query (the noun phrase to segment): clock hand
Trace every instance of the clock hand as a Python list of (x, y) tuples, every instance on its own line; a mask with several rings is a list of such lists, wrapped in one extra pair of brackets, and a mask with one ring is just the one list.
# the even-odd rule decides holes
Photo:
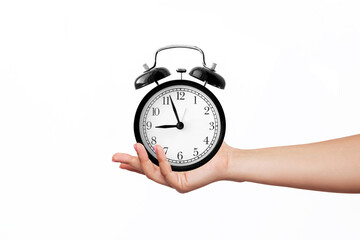
[(186, 107), (182, 116), (181, 122), (183, 122), (185, 114), (187, 110), (187, 109)]
[(154, 128), (177, 128), (177, 125), (159, 125), (161, 126), (157, 126)]
[(178, 123), (180, 123), (180, 122), (177, 111), (174, 104), (172, 99), (170, 94), (169, 98), (170, 96), (170, 99), (172, 106), (174, 112)]
[(179, 122), (175, 125), (162, 125), (154, 127), (156, 128), (176, 128), (180, 130), (184, 128), (184, 124), (181, 122)]

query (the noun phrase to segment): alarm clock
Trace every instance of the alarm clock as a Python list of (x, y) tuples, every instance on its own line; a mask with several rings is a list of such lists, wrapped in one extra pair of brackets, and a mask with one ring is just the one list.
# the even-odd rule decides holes
[[(154, 164), (159, 165), (154, 147), (157, 144), (162, 146), (173, 171), (187, 171), (200, 167), (209, 161), (217, 152), (221, 146), (224, 138), (226, 127), (225, 115), (221, 104), (212, 92), (206, 88), (207, 84), (221, 89), (225, 88), (225, 79), (215, 72), (216, 63), (213, 63), (210, 68), (206, 65), (204, 52), (199, 48), (195, 46), (181, 45), (171, 45), (156, 50), (154, 64), (150, 67), (144, 63), (145, 72), (135, 80), (135, 90), (153, 83), (157, 85), (148, 93), (144, 97), (137, 108), (134, 121), (134, 130), (136, 141), (143, 144), (148, 154), (149, 158)], [(170, 80), (163, 83), (159, 83), (159, 81), (171, 75), (169, 70), (163, 67), (156, 67), (158, 53), (165, 50), (175, 48), (184, 48), (196, 50), (202, 54), (202, 66), (193, 68), (188, 74), (194, 78), (200, 80), (201, 84), (194, 81), (186, 80), (182, 76), (186, 69), (180, 68), (176, 70), (181, 74), (181, 79)]]

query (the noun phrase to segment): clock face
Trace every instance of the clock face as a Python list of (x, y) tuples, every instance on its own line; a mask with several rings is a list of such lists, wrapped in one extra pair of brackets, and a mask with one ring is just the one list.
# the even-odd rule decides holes
[(225, 128), (225, 119), (223, 111), (220, 104), (214, 95), (206, 88), (196, 83), (183, 80), (177, 80), (164, 83), (156, 87), (145, 96), (139, 106), (135, 117), (134, 128), (137, 141), (142, 143), (146, 149), (151, 160), (157, 165), (156, 153), (153, 148), (157, 144), (162, 146), (166, 154), (167, 159), (174, 170), (179, 171), (191, 170), (204, 164), (214, 156), (220, 147), (224, 138)]

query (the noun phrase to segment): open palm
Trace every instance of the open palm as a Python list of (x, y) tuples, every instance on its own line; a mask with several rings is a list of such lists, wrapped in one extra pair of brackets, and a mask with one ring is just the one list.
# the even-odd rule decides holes
[(121, 163), (120, 168), (146, 175), (150, 179), (156, 182), (173, 188), (182, 194), (204, 186), (210, 183), (224, 179), (225, 172), (227, 168), (229, 160), (229, 154), (231, 147), (224, 142), (215, 156), (206, 164), (196, 169), (185, 172), (173, 172), (169, 163), (166, 158), (165, 154), (162, 147), (158, 145), (155, 146), (155, 149), (159, 163), (158, 167), (150, 161), (143, 145), (139, 143), (135, 144), (134, 147), (138, 156), (134, 156), (124, 153), (117, 153), (112, 156), (112, 161)]

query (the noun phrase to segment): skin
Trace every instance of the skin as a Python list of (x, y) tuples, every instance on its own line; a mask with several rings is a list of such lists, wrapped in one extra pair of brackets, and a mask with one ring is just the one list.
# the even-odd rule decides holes
[(215, 157), (200, 168), (185, 172), (173, 172), (161, 146), (157, 145), (154, 147), (159, 161), (159, 166), (154, 165), (149, 159), (143, 144), (138, 143), (134, 145), (138, 156), (134, 156), (124, 153), (113, 154), (112, 161), (120, 164), (120, 168), (141, 174), (158, 183), (173, 188), (181, 193), (186, 193), (217, 181), (226, 180), (240, 182), (245, 181), (280, 186), (321, 191), (347, 193), (360, 193), (360, 134), (342, 138), (320, 142), (300, 145), (244, 150), (231, 147), (224, 142)]

